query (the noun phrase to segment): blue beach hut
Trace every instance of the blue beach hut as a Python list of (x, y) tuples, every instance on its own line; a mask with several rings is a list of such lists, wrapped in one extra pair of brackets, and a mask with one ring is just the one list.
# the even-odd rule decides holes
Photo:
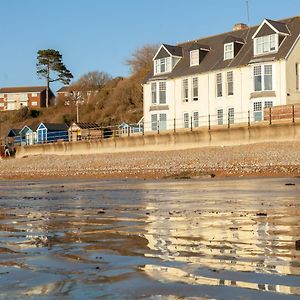
[(41, 122), (36, 131), (37, 137), (37, 143), (45, 143), (61, 141), (68, 141), (68, 127), (66, 124), (54, 123), (45, 123)]

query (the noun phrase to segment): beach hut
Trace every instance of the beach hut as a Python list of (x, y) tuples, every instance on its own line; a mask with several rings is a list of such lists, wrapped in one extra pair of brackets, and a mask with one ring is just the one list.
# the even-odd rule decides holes
[(37, 143), (45, 143), (61, 141), (68, 141), (68, 126), (64, 123), (45, 123), (41, 122), (36, 131)]
[(20, 132), (20, 129), (10, 129), (8, 132), (5, 140), (6, 144), (13, 145), (17, 144), (21, 144), (21, 140), (19, 132)]
[(37, 141), (37, 132), (36, 134), (37, 125), (26, 125), (20, 130), (21, 144), (24, 145), (32, 145), (36, 143)]
[(95, 139), (100, 139), (102, 135), (102, 130), (101, 130), (99, 125), (95, 123), (89, 123), (77, 122), (79, 123), (74, 122), (69, 128), (68, 130), (69, 134), (69, 140), (72, 141), (84, 140)]

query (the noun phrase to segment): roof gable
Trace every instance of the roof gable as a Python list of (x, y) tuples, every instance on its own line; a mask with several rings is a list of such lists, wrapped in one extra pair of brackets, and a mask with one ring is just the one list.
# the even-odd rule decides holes
[(20, 129), (10, 129), (7, 135), (7, 137), (14, 137), (19, 135), (20, 131)]
[(181, 47), (164, 44), (162, 44), (154, 56), (153, 59), (154, 60), (167, 57), (173, 56), (182, 57), (182, 49)]
[(254, 40), (254, 38), (268, 35), (276, 33), (284, 35), (289, 35), (289, 31), (286, 24), (282, 22), (275, 21), (267, 19), (264, 19), (264, 20), (255, 32), (252, 37)]

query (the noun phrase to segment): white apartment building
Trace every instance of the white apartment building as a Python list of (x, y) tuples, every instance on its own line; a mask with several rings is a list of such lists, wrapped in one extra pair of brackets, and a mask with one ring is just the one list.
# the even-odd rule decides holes
[(263, 120), (264, 108), (273, 106), (300, 103), (300, 17), (295, 17), (277, 21), (265, 19), (259, 26), (249, 27), (244, 24), (238, 24), (234, 26), (233, 31), (180, 44), (175, 46), (162, 44), (153, 58), (153, 69), (143, 85), (144, 109), (144, 121), (145, 131), (167, 130), (175, 128), (185, 128), (212, 125), (247, 122), (250, 118), (251, 122)]

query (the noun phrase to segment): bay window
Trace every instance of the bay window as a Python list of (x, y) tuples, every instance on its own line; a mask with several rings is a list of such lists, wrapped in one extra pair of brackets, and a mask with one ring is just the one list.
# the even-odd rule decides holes
[(273, 90), (273, 66), (271, 65), (266, 65), (260, 66), (262, 65), (258, 66), (254, 66), (253, 70), (254, 82), (254, 91), (269, 91)]
[(166, 104), (166, 83), (165, 81), (161, 81), (159, 82), (152, 82), (151, 85), (151, 101), (152, 105), (162, 104)]

